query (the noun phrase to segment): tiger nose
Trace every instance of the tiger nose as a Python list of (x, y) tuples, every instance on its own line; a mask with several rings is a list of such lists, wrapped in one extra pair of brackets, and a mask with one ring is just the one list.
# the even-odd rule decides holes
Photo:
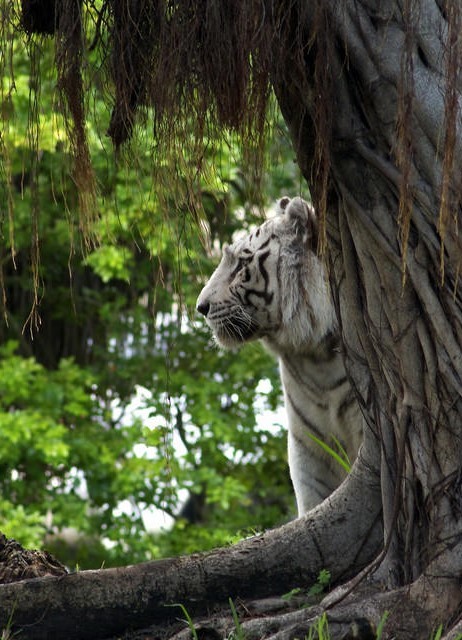
[(198, 303), (196, 308), (198, 312), (202, 314), (206, 318), (208, 314), (210, 309), (210, 304), (207, 302), (200, 302), (202, 303)]

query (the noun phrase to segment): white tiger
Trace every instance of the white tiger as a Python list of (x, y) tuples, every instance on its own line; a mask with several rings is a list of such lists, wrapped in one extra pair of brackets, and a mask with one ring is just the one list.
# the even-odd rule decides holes
[(219, 345), (229, 349), (259, 338), (278, 357), (288, 419), (288, 460), (300, 516), (328, 496), (341, 482), (345, 474), (340, 464), (319, 445), (320, 440), (332, 446), (332, 440), (341, 442), (351, 461), (356, 457), (362, 434), (362, 422), (354, 395), (347, 379), (340, 350), (335, 314), (324, 263), (317, 257), (317, 222), (313, 209), (301, 198), (282, 198), (277, 204), (277, 214), (246, 236), (225, 248), (221, 262), (200, 294), (197, 303), (197, 310), (204, 315)]

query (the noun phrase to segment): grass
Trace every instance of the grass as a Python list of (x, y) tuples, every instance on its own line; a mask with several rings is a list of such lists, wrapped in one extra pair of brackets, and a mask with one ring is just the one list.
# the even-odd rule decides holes
[[(236, 608), (232, 599), (229, 597), (229, 603), (235, 629), (229, 636), (229, 640), (245, 640), (245, 633), (240, 623)], [(180, 603), (177, 603), (166, 606), (179, 607), (183, 614), (191, 634), (192, 640), (199, 640), (197, 631), (193, 621), (186, 607)], [(1, 637), (0, 640), (4, 640)]]
[(385, 611), (381, 618), (377, 627), (376, 634), (376, 640), (381, 640), (384, 627), (389, 616), (389, 612)]
[(337, 449), (337, 451), (333, 448), (329, 446), (326, 442), (311, 433), (306, 434), (317, 444), (340, 465), (344, 469), (346, 473), (349, 473), (351, 469), (351, 464), (349, 460), (348, 456), (345, 450), (342, 446), (338, 439), (333, 436), (332, 437), (334, 445)]
[(330, 635), (329, 631), (328, 626), (327, 614), (324, 612), (319, 618), (315, 624), (311, 626), (305, 640), (330, 640)]
[(176, 604), (167, 605), (165, 606), (174, 607), (179, 607), (181, 610), (184, 616), (188, 626), (191, 633), (192, 640), (199, 640), (196, 628), (190, 615), (188, 611), (184, 605), (180, 603), (174, 603)]
[[(328, 624), (327, 614), (324, 612), (310, 628), (307, 635), (305, 636), (304, 640), (330, 640), (330, 636)], [(389, 616), (389, 612), (385, 610), (377, 626), (376, 631), (375, 640), (381, 640), (382, 638), (384, 629)], [(441, 640), (444, 630), (443, 624), (440, 624), (428, 640)], [(462, 640), (462, 634), (458, 634), (455, 638), (455, 640)]]
[[(310, 627), (303, 640), (331, 640), (329, 629), (329, 624), (326, 611)], [(235, 629), (229, 636), (229, 640), (246, 640), (245, 631), (242, 626), (233, 600), (230, 597), (228, 600)], [(190, 631), (193, 640), (199, 640), (198, 634), (193, 621), (185, 606), (181, 604), (166, 605), (180, 608), (184, 616)], [(375, 633), (375, 640), (382, 640), (384, 629), (389, 616), (389, 612), (385, 610), (377, 626)], [(441, 640), (444, 630), (443, 624), (440, 624), (430, 637), (429, 640)], [(0, 636), (0, 640), (11, 640), (12, 637), (7, 627)], [(294, 595), (300, 593), (300, 589), (294, 589), (283, 597), (288, 600)], [(462, 634), (458, 634), (454, 640), (462, 640)], [(329, 580), (331, 575), (326, 570), (325, 575), (329, 574)], [(322, 581), (318, 579), (317, 584)]]
[(240, 623), (236, 609), (234, 603), (230, 597), (229, 599), (229, 604), (231, 609), (233, 621), (235, 629), (230, 636), (230, 639), (235, 640), (245, 640), (245, 633)]

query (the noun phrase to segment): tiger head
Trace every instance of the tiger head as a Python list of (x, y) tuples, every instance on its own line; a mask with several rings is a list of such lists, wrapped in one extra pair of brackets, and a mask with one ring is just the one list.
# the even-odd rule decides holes
[(278, 353), (312, 349), (334, 328), (335, 316), (324, 264), (316, 255), (318, 227), (314, 211), (305, 201), (298, 197), (291, 199), (285, 197), (278, 202), (275, 216), (230, 246), (225, 246), (221, 262), (200, 294), (197, 303), (197, 309), (206, 319), (219, 345), (226, 348), (236, 347), (247, 341), (262, 339), (268, 347)]

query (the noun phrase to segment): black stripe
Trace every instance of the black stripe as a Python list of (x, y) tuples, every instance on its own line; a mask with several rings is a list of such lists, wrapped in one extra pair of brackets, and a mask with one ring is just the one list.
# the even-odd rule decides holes
[(299, 373), (297, 368), (293, 366), (289, 359), (282, 355), (281, 360), (288, 373), (294, 380), (296, 384), (300, 387), (306, 388), (314, 397), (309, 400), (318, 406), (327, 410), (331, 405), (330, 398), (323, 402), (323, 392), (329, 393), (334, 391), (344, 385), (347, 379), (344, 375), (326, 386), (319, 385), (316, 379)]
[(302, 412), (299, 408), (294, 402), (292, 397), (287, 390), (286, 396), (287, 394), (287, 399), (290, 403), (297, 416), (299, 417), (303, 424), (305, 426), (314, 433), (314, 435), (320, 439), (325, 439), (325, 433), (319, 430), (319, 428), (312, 423)]
[[(312, 475), (297, 479), (305, 486), (307, 486), (316, 491), (320, 497), (324, 499), (328, 495), (336, 488), (341, 480), (340, 477), (338, 482), (334, 479), (334, 483), (328, 484), (329, 476), (332, 476), (332, 470), (323, 457), (316, 457), (317, 462), (321, 462), (324, 466), (324, 474), (322, 478)], [(305, 451), (307, 450), (304, 442), (302, 441), (291, 432), (291, 437), (298, 443), (300, 443)], [(313, 442), (314, 447), (307, 452), (312, 455), (316, 451), (322, 451), (319, 447), (316, 449), (316, 443)], [(312, 483), (314, 483), (325, 489), (322, 492), (318, 487), (314, 487)], [(310, 458), (306, 456), (307, 466), (309, 466)]]
[(353, 405), (357, 404), (357, 399), (354, 392), (351, 388), (350, 391), (342, 401), (337, 409), (337, 417), (341, 420), (343, 420), (345, 414)]
[(274, 295), (273, 293), (268, 293), (265, 291), (261, 291), (254, 289), (246, 289), (244, 295), (245, 303), (254, 307), (257, 308), (256, 305), (251, 302), (250, 296), (254, 296), (258, 298), (262, 298), (266, 304), (270, 304), (272, 302)]
[(269, 276), (267, 271), (265, 267), (264, 268), (264, 263), (270, 254), (269, 250), (258, 257), (258, 265), (265, 284), (264, 285), (264, 289), (262, 291), (255, 289), (247, 289), (244, 295), (245, 300), (247, 304), (252, 304), (250, 300), (250, 296), (255, 296), (263, 299), (266, 304), (270, 304), (272, 301), (275, 293), (268, 293), (269, 281)]
[(270, 251), (269, 250), (264, 253), (258, 256), (258, 264), (265, 283), (265, 292), (267, 291), (269, 283), (269, 276), (267, 271), (265, 267), (264, 268), (264, 263), (269, 256), (270, 255)]
[(258, 247), (258, 251), (259, 251), (265, 248), (270, 243), (271, 239), (272, 238), (268, 238), (263, 244)]
[[(313, 383), (313, 387), (312, 387), (306, 383), (306, 377), (305, 373), (299, 374), (296, 366), (291, 361), (290, 357), (282, 355), (281, 360), (285, 367), (296, 381), (301, 385), (307, 386), (309, 388), (318, 391), (332, 391), (345, 384), (348, 380), (343, 368), (341, 361), (338, 367), (336, 367), (336, 373), (340, 373), (340, 377), (329, 376), (334, 379), (322, 387), (313, 377), (310, 377), (310, 382)], [(310, 353), (307, 354), (305, 359), (310, 361), (310, 362), (315, 368), (318, 363), (317, 359)], [(332, 371), (333, 367), (331, 365), (328, 371)], [(331, 360), (332, 360), (339, 355), (337, 353)]]
[[(325, 481), (313, 476), (311, 476), (308, 480), (313, 481), (325, 489), (325, 492), (321, 492), (319, 489), (315, 489), (322, 499), (323, 498), (327, 497), (328, 494), (329, 496), (338, 485), (335, 482), (334, 485), (327, 484)], [(314, 487), (307, 482), (302, 483), (307, 486)], [(326, 468), (326, 475), (328, 475), (330, 470)]]

